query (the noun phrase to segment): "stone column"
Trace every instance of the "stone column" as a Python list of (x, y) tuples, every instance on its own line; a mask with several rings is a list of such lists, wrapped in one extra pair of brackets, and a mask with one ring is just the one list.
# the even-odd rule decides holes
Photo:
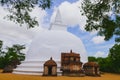
[(52, 75), (57, 75), (57, 67), (55, 66), (53, 66), (52, 71)]
[(93, 75), (95, 75), (95, 67), (93, 67)]
[(48, 75), (48, 67), (46, 66), (44, 66), (44, 75)]

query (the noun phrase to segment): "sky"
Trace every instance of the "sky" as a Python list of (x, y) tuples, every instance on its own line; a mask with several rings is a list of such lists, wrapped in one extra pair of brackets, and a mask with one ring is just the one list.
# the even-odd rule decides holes
[(92, 32), (86, 32), (84, 28), (85, 28), (86, 19), (88, 19), (85, 16), (81, 15), (80, 9), (81, 11), (82, 9), (80, 7), (82, 0), (53, 0), (52, 3), (52, 5), (50, 9), (43, 10), (37, 7), (33, 10), (34, 11), (29, 14), (33, 17), (37, 17), (37, 19), (39, 23), (39, 27), (37, 27), (29, 29), (28, 28), (25, 24), (22, 26), (13, 22), (9, 21), (6, 19), (3, 18), (8, 14), (9, 14), (5, 8), (4, 10), (1, 6), (0, 9), (0, 40), (4, 41), (4, 45), (3, 48), (7, 47), (5, 46), (10, 46), (14, 44), (22, 44), (26, 45), (27, 48), (26, 51), (29, 49), (30, 44), (36, 35), (40, 32), (45, 29), (48, 29), (50, 25), (50, 23), (54, 21), (57, 10), (58, 9), (59, 9), (61, 14), (62, 20), (63, 23), (67, 25), (67, 31), (73, 34), (81, 39), (86, 49), (88, 56), (102, 57), (106, 57), (108, 55), (109, 51), (109, 50), (114, 44), (114, 39), (112, 39), (108, 41), (104, 41), (104, 37), (102, 36), (97, 36), (97, 32), (96, 31)]

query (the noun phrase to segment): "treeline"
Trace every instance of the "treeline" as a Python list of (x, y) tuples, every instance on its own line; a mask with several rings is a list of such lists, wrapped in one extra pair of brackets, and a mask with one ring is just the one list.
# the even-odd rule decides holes
[(25, 59), (25, 54), (21, 52), (24, 48), (25, 50), (25, 46), (23, 45), (16, 44), (11, 47), (5, 47), (7, 48), (3, 49), (3, 41), (0, 40), (0, 68), (3, 69), (7, 66), (14, 66), (15, 68), (16, 64), (20, 64), (20, 60), (21, 61)]
[(120, 44), (116, 44), (109, 50), (109, 54), (108, 57), (104, 58), (100, 57), (97, 58), (92, 56), (88, 57), (88, 61), (93, 61), (98, 63), (100, 67), (100, 71), (106, 72), (119, 73), (120, 73)]

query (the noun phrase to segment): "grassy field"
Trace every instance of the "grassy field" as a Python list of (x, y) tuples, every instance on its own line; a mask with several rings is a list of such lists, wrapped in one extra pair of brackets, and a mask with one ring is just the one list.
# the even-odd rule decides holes
[(102, 77), (93, 77), (89, 76), (81, 77), (70, 77), (64, 76), (50, 77), (37, 76), (25, 75), (16, 74), (6, 73), (0, 73), (0, 80), (120, 80), (120, 75), (118, 74), (105, 73), (102, 75), (100, 76)]

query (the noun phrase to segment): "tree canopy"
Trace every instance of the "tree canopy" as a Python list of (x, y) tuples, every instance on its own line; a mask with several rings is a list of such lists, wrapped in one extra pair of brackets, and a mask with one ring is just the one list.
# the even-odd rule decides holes
[(89, 56), (88, 59), (89, 62), (96, 62), (97, 59), (95, 58), (97, 57)]
[[(2, 43), (2, 44), (0, 44), (0, 47), (1, 45), (0, 49), (0, 68), (4, 68), (5, 66), (13, 64), (13, 61), (18, 61), (19, 62), (25, 59), (25, 54), (21, 52), (24, 48), (25, 49), (24, 45), (22, 45), (16, 44), (11, 47), (7, 47), (5, 52), (2, 48), (3, 44), (3, 43), (1, 40), (0, 39), (0, 43), (1, 43)], [(14, 66), (16, 66), (15, 64)]]
[(10, 20), (20, 24), (20, 25), (25, 24), (27, 24), (29, 28), (33, 27), (39, 24), (38, 23), (38, 22), (35, 17), (33, 19), (30, 15), (29, 12), (33, 12), (31, 11), (36, 7), (34, 6), (38, 6), (42, 8), (43, 9), (50, 8), (52, 1), (50, 0), (0, 0), (0, 5), (5, 8), (7, 8), (7, 9), (10, 13), (11, 14), (7, 15), (7, 18)]
[[(82, 14), (86, 16), (87, 17), (87, 21), (85, 27), (86, 31), (94, 31), (94, 30), (98, 31), (98, 35), (103, 36), (105, 36), (105, 40), (109, 40), (113, 37), (115, 37), (115, 42), (116, 42), (113, 47), (109, 50), (109, 54), (108, 57), (104, 58), (97, 58), (97, 62), (100, 64), (100, 68), (102, 71), (113, 72), (120, 73), (120, 63), (119, 65), (120, 61), (120, 0), (83, 0), (82, 6), (83, 12)], [(94, 57), (91, 59), (94, 60)]]
[(98, 35), (105, 36), (105, 40), (109, 40), (110, 39), (114, 36), (115, 37), (115, 41), (119, 43), (120, 41), (120, 0), (83, 0), (82, 6), (83, 12), (83, 16), (84, 14), (87, 18), (87, 21), (85, 29), (88, 31), (92, 31), (96, 30), (98, 31)]
[(100, 67), (100, 71), (108, 72), (119, 73), (120, 73), (120, 63), (119, 65), (120, 61), (120, 44), (115, 44), (111, 49), (110, 47), (109, 54), (106, 58), (99, 57), (97, 58), (90, 56), (88, 57), (88, 61), (91, 62), (92, 61), (93, 62), (97, 62), (98, 63)]
[(120, 63), (119, 65), (120, 61), (120, 44), (116, 44), (110, 49), (108, 57), (110, 58), (111, 62), (111, 64), (113, 67), (111, 70), (114, 72), (120, 73)]

